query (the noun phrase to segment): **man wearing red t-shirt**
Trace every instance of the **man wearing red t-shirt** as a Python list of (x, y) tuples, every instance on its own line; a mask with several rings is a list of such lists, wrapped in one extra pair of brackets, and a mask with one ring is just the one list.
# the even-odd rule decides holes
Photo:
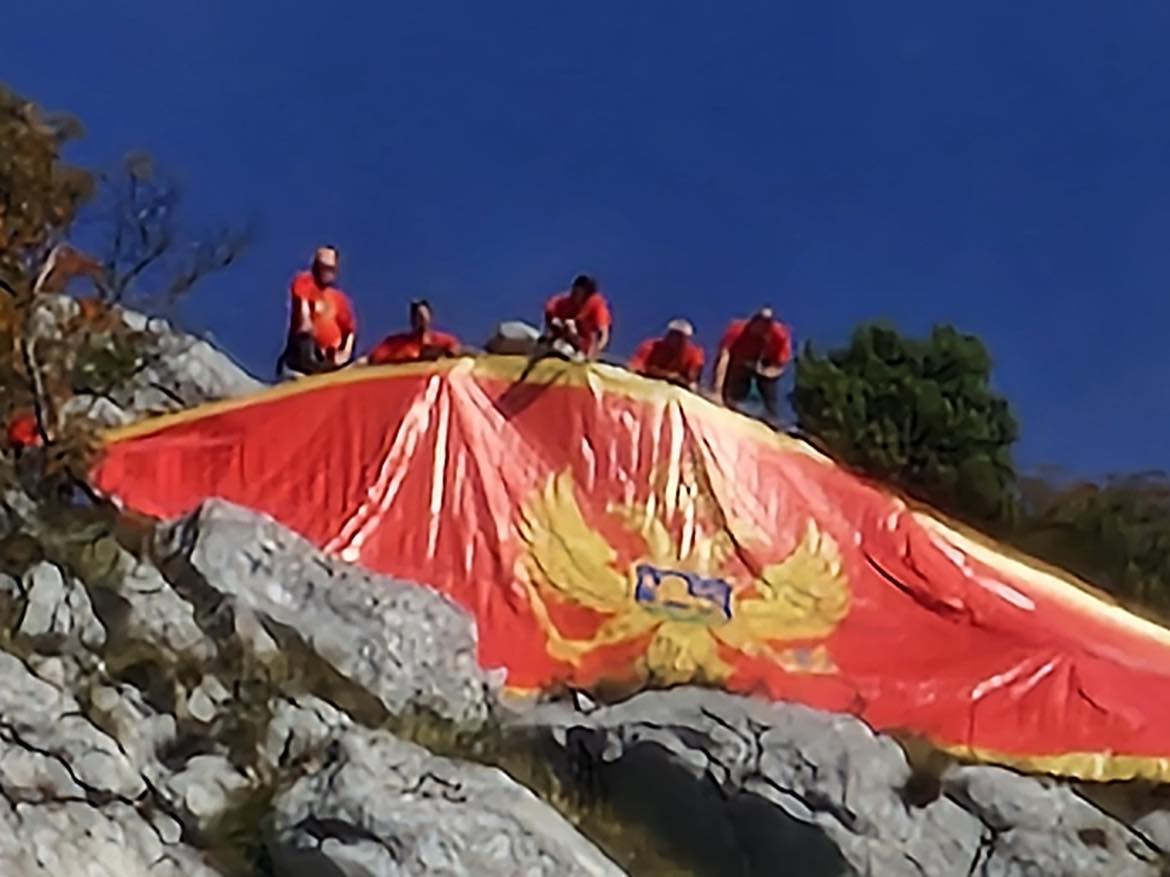
[(565, 342), (578, 353), (589, 359), (596, 358), (608, 344), (612, 319), (609, 307), (596, 282), (592, 277), (583, 274), (576, 277), (568, 291), (554, 296), (547, 301), (545, 308), (546, 339), (552, 342)]
[(746, 399), (754, 385), (759, 392), (769, 417), (776, 418), (778, 411), (778, 382), (784, 368), (791, 358), (791, 342), (789, 329), (775, 319), (770, 308), (763, 308), (749, 319), (732, 321), (721, 340), (714, 375), (714, 390), (726, 405), (734, 409)]
[(460, 355), (460, 344), (454, 336), (432, 328), (433, 311), (428, 301), (421, 299), (412, 302), (410, 306), (411, 331), (388, 336), (373, 349), (367, 358), (370, 365), (427, 361)]
[(631, 370), (648, 377), (661, 379), (692, 390), (697, 389), (704, 361), (703, 350), (692, 341), (693, 328), (689, 321), (677, 318), (669, 323), (665, 333), (661, 338), (645, 340), (640, 344), (630, 362)]
[(338, 253), (334, 247), (324, 246), (317, 250), (310, 270), (297, 274), (290, 287), (290, 323), (286, 347), (278, 362), (278, 369), (301, 374), (313, 374), (335, 370), (347, 364), (352, 356), (356, 330), (356, 322), (349, 298), (335, 286), (338, 270)]

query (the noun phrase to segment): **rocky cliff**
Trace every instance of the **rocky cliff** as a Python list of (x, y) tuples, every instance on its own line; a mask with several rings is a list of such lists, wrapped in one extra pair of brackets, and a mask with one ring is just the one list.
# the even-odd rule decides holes
[[(697, 874), (742, 875), (1155, 875), (1167, 873), (1170, 827), (1157, 789), (1087, 787), (954, 762), (910, 741), (877, 736), (855, 719), (693, 688), (643, 693), (620, 703), (598, 705), (581, 693), (524, 705), (502, 696), (499, 679), (477, 667), (474, 622), (447, 599), (423, 587), (376, 576), (324, 555), (272, 521), (216, 501), (175, 522), (142, 521), (94, 506), (47, 507), (14, 490), (0, 504), (0, 816), (0, 873), (37, 875), (239, 875), (376, 877), (407, 874), (526, 875)], [(251, 389), (256, 384), (208, 345), (154, 326), (175, 353), (121, 395), (100, 402), (111, 421)]]

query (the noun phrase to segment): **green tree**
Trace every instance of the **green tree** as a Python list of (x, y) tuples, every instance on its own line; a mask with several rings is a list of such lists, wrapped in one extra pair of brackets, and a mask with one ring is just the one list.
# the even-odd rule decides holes
[(991, 358), (979, 339), (948, 326), (936, 327), (927, 340), (908, 339), (887, 326), (870, 324), (857, 329), (848, 345), (820, 356), (809, 344), (798, 358), (792, 402), (799, 428), (841, 462), (889, 483), (956, 516), (976, 524), (987, 525), (1010, 521), (1015, 505), (1016, 477), (1011, 451), (1019, 430), (1006, 400), (991, 390)]
[(1125, 602), (1149, 607), (1163, 614), (1170, 610), (1170, 481), (1165, 472), (1112, 476), (1099, 483), (1033, 478), (1021, 480), (1022, 513), (1009, 538), (1020, 548), (1040, 558), (1070, 570)]

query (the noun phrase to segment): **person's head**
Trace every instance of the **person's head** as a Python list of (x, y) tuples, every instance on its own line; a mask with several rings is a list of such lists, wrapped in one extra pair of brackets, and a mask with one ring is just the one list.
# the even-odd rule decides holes
[(412, 331), (416, 333), (421, 334), (428, 330), (432, 322), (433, 311), (430, 304), (426, 299), (416, 299), (410, 303), (410, 322)]
[(766, 306), (761, 308), (749, 318), (746, 328), (747, 332), (756, 336), (761, 336), (765, 334), (770, 330), (774, 320), (773, 312), (771, 308)]
[(336, 282), (338, 272), (339, 258), (336, 247), (330, 246), (320, 246), (315, 252), (312, 267), (312, 272), (319, 285), (330, 285)]
[(573, 299), (580, 302), (597, 292), (598, 287), (595, 279), (586, 274), (580, 274), (573, 279), (570, 289), (570, 294)]
[(685, 319), (679, 318), (673, 320), (668, 323), (663, 337), (665, 342), (673, 347), (681, 347), (687, 343), (693, 336), (694, 331), (691, 323)]

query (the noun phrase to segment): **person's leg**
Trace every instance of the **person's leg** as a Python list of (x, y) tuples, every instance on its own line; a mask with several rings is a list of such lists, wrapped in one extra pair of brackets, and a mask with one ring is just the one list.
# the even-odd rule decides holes
[(311, 337), (307, 334), (297, 334), (289, 338), (281, 361), (285, 370), (304, 374), (311, 368), (312, 345)]
[(751, 386), (751, 373), (744, 367), (734, 364), (729, 364), (723, 387), (723, 403), (733, 410), (738, 410), (740, 405), (748, 396)]
[(763, 401), (763, 404), (769, 420), (774, 426), (779, 424), (779, 378), (769, 378), (762, 376), (757, 373), (754, 377), (755, 384)]

